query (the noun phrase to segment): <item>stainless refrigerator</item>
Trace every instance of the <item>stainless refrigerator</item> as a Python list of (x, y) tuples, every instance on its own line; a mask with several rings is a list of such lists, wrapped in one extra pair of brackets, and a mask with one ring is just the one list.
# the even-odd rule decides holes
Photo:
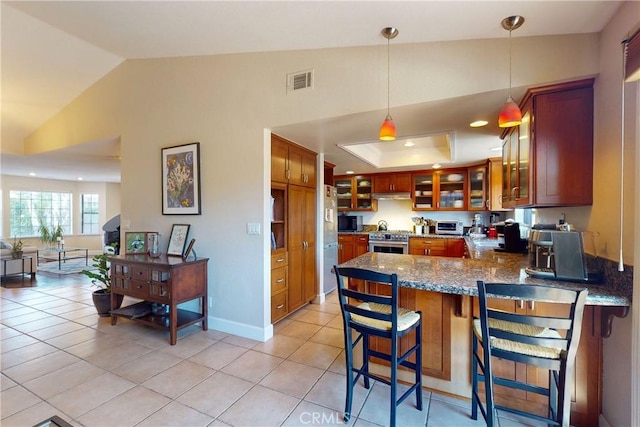
[(338, 246), (337, 223), (337, 193), (334, 186), (324, 185), (323, 222), (324, 235), (323, 246), (323, 282), (322, 291), (325, 295), (335, 289), (337, 286), (335, 275), (332, 271), (332, 267), (338, 264)]

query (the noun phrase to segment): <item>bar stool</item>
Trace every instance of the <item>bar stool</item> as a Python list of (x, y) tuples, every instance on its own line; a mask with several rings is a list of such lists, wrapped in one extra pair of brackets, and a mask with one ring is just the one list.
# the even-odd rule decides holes
[[(588, 293), (586, 289), (571, 290), (538, 285), (501, 284), (477, 282), (480, 311), (480, 317), (473, 320), (472, 337), (472, 419), (477, 420), (478, 406), (488, 426), (497, 425), (497, 409), (554, 425), (569, 426), (571, 397), (570, 382), (573, 374), (575, 358), (580, 338), (585, 301)], [(504, 386), (539, 394), (548, 397), (548, 417), (496, 404), (494, 393), (494, 385)], [(545, 387), (496, 376), (492, 368), (492, 356), (503, 359), (535, 366), (549, 371), (549, 386)], [(506, 312), (488, 307), (488, 298), (505, 298), (568, 304), (568, 315), (539, 316), (532, 312), (520, 313)], [(485, 405), (481, 402), (478, 387), (480, 380), (485, 383)]]
[[(415, 391), (417, 409), (422, 411), (422, 384), (421, 380), (422, 360), (421, 352), (422, 332), (422, 313), (398, 307), (398, 286), (396, 274), (385, 274), (359, 268), (340, 268), (333, 266), (337, 278), (339, 298), (344, 328), (346, 368), (346, 395), (344, 421), (348, 422), (351, 416), (354, 387), (360, 377), (364, 378), (365, 388), (369, 389), (371, 379), (387, 384), (391, 388), (390, 405), (390, 426), (396, 426), (396, 407)], [(361, 291), (350, 289), (345, 284), (345, 279), (351, 279), (390, 285), (391, 296), (376, 295)], [(397, 382), (398, 366), (403, 366), (415, 371), (415, 381), (406, 392), (397, 399)], [(369, 357), (376, 357), (390, 362), (390, 380), (369, 372)], [(388, 354), (370, 347), (372, 337), (382, 337), (390, 340), (391, 350)], [(415, 340), (407, 351), (400, 355), (399, 339), (415, 330)], [(354, 347), (362, 340), (363, 361), (360, 367), (354, 366)], [(415, 364), (407, 359), (415, 354)], [(359, 335), (353, 340), (354, 329)]]

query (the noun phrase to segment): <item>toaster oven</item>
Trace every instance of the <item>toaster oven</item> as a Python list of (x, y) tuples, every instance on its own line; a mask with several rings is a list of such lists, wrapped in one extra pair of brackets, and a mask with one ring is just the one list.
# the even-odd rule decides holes
[(459, 235), (463, 235), (464, 230), (463, 227), (463, 222), (459, 220), (437, 220), (435, 227), (435, 233), (438, 234)]

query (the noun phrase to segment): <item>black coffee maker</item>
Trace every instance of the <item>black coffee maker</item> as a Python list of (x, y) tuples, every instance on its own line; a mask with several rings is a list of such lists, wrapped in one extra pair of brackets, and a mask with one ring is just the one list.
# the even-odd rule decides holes
[(513, 253), (528, 253), (527, 243), (527, 239), (522, 239), (520, 233), (519, 223), (515, 222), (509, 222), (504, 224), (504, 246), (503, 251)]

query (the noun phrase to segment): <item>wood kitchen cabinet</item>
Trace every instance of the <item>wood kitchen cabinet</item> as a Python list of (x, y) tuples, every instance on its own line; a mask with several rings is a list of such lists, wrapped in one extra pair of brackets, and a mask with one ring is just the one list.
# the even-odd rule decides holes
[(360, 175), (356, 176), (350, 175), (338, 176), (334, 177), (334, 184), (336, 188), (337, 196), (337, 208), (339, 212), (358, 211), (373, 211), (377, 210), (377, 200), (373, 199), (373, 180), (372, 176), (366, 175)]
[(469, 186), (468, 197), (466, 203), (469, 211), (480, 211), (487, 210), (489, 206), (489, 190), (488, 167), (487, 163), (472, 167), (467, 169)]
[(338, 236), (338, 262), (341, 264), (367, 252), (368, 252), (368, 234), (361, 234), (339, 233)]
[[(109, 257), (111, 280), (111, 324), (116, 326), (118, 317), (123, 317), (155, 327), (169, 330), (169, 343), (174, 346), (177, 341), (177, 331), (200, 322), (203, 330), (207, 330), (207, 292), (208, 288), (207, 273), (208, 258), (189, 260), (178, 257), (164, 255), (157, 258), (142, 255), (116, 255)], [(116, 309), (117, 294), (144, 300), (129, 306)], [(190, 301), (199, 299), (200, 312), (178, 308), (178, 304)], [(162, 304), (168, 307), (168, 313), (158, 314), (151, 310), (151, 303)]]
[(287, 246), (288, 258), (288, 306), (290, 313), (313, 299), (316, 295), (316, 214), (316, 190), (296, 185), (288, 185), (288, 242)]
[[(422, 374), (436, 378), (447, 380), (451, 380), (451, 318), (453, 309), (454, 296), (449, 294), (406, 288), (399, 288), (399, 305), (412, 310), (421, 311), (423, 316), (422, 347)], [(390, 287), (385, 285), (369, 283), (369, 292), (381, 295), (390, 295)], [(378, 338), (373, 340), (372, 346), (379, 351), (390, 352), (390, 340)], [(405, 352), (414, 338), (410, 335), (400, 340), (401, 352)], [(381, 364), (388, 365), (388, 363), (379, 359), (372, 359)], [(413, 355), (409, 360), (414, 361)]]
[(489, 173), (488, 171), (489, 179), (489, 211), (502, 211), (507, 210), (502, 206), (503, 184), (502, 158), (489, 158)]
[(419, 211), (441, 210), (454, 211), (461, 211), (466, 210), (467, 178), (468, 173), (466, 169), (446, 169), (448, 170), (426, 171), (414, 172), (412, 176), (413, 188), (412, 186), (413, 211)]
[(460, 238), (432, 238), (410, 237), (409, 242), (409, 254), (414, 255), (439, 256), (448, 257), (457, 257), (462, 258), (465, 253), (465, 246), (464, 239)]
[[(602, 390), (602, 339), (600, 327), (601, 308), (597, 306), (586, 306), (584, 311), (581, 335), (575, 362), (574, 377), (570, 380), (572, 384), (571, 402), (571, 424), (575, 426), (597, 426), (601, 408), (600, 397)], [(537, 385), (548, 385), (548, 371), (524, 364), (493, 358), (493, 366), (495, 374), (510, 379), (515, 379)], [(546, 412), (546, 399), (534, 393), (496, 386), (494, 390), (497, 402), (526, 408), (530, 411), (537, 411), (542, 414)], [(533, 307), (529, 301), (497, 300), (493, 299), (489, 301), (491, 307), (512, 312), (522, 311), (541, 316), (553, 316), (569, 309), (566, 305), (550, 303), (536, 303)], [(473, 297), (473, 308), (474, 317), (479, 317), (479, 308), (477, 298)]]
[(299, 185), (312, 188), (316, 188), (316, 154), (308, 150), (272, 133), (271, 142), (271, 180), (277, 182)]
[(410, 173), (387, 173), (383, 174), (376, 174), (373, 178), (373, 193), (387, 193), (406, 192), (410, 192), (412, 188), (412, 177)]
[(502, 206), (511, 208), (521, 206), (576, 206), (592, 204), (593, 180), (593, 78), (577, 81), (551, 85), (529, 89), (520, 104), (523, 115), (522, 124), (506, 131), (503, 135), (503, 178)]
[(271, 260), (271, 322), (274, 323), (287, 315), (289, 311), (288, 306), (288, 259), (286, 251), (272, 251)]

